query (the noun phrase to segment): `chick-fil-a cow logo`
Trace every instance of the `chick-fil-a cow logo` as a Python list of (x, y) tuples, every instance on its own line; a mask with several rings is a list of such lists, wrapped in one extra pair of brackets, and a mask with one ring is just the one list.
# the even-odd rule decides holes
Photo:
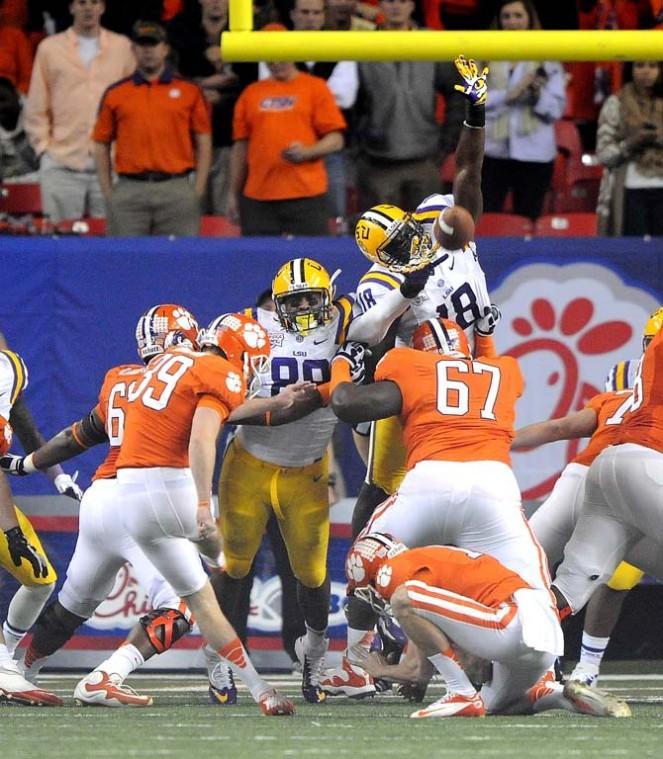
[[(497, 351), (518, 358), (525, 380), (525, 391), (517, 406), (516, 427), (551, 418), (561, 417), (582, 408), (593, 395), (604, 390), (604, 382), (610, 368), (620, 360), (638, 358), (641, 353), (642, 329), (649, 315), (660, 304), (646, 291), (625, 284), (615, 272), (605, 266), (579, 263), (565, 266), (537, 264), (520, 267), (491, 293), (491, 299), (500, 306), (503, 318), (495, 332)], [(562, 469), (584, 444), (584, 440), (553, 444), (513, 454), (514, 468), (525, 499), (541, 498), (549, 492)]]

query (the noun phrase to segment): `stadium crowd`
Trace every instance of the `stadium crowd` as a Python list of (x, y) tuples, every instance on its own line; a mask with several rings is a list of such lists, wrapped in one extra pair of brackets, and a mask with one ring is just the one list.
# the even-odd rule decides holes
[[(0, 176), (5, 188), (0, 210), (13, 215), (35, 211), (46, 220), (36, 227), (45, 231), (76, 219), (105, 219), (108, 235), (197, 234), (201, 216), (226, 220), (231, 226), (207, 222), (222, 233), (238, 224), (242, 234), (348, 234), (361, 210), (384, 201), (412, 209), (425, 194), (449, 189), (463, 110), (452, 65), (445, 62), (360, 63), (232, 64), (222, 61), (218, 42), (228, 26), (228, 0), (113, 0), (1, 0), (0, 5)], [(515, 214), (533, 222), (544, 213), (598, 213), (600, 234), (661, 234), (663, 178), (663, 89), (659, 62), (633, 64), (550, 62), (540, 64), (493, 62), (482, 182), (486, 212)], [(254, 2), (255, 28), (309, 30), (400, 30), (414, 35), (418, 29), (653, 29), (663, 25), (661, 0), (569, 0), (554, 5), (528, 0), (363, 0), (262, 0)], [(153, 107), (151, 94), (181, 109), (168, 115), (156, 106), (148, 121), (139, 116)], [(39, 196), (28, 202), (15, 186), (39, 181)], [(272, 97), (257, 122), (251, 111)], [(195, 107), (190, 81), (200, 89)], [(125, 119), (125, 106), (133, 108), (134, 121)]]

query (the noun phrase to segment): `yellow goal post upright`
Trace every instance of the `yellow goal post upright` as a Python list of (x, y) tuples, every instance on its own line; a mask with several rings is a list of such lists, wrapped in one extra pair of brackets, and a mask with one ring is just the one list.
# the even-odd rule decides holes
[(313, 60), (330, 62), (344, 60), (367, 61), (394, 61), (453, 60), (459, 53), (480, 60), (556, 60), (560, 61), (659, 60), (663, 57), (663, 32), (654, 30), (572, 31), (535, 30), (531, 31), (439, 31), (423, 30), (411, 33), (396, 31), (382, 31), (378, 34), (371, 31), (253, 31), (253, 0), (229, 0), (229, 30), (221, 35), (221, 56), (228, 62)]

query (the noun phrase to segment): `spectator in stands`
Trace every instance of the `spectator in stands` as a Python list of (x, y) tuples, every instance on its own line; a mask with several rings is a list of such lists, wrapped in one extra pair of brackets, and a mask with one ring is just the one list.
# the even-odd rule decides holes
[(25, 34), (20, 28), (6, 24), (4, 16), (4, 8), (5, 0), (0, 0), (0, 76), (9, 79), (22, 94), (27, 93), (29, 85), (32, 66), (32, 50), (29, 42)]
[(12, 81), (0, 76), (0, 182), (10, 179), (28, 175), (38, 169), (38, 160), (29, 142), (23, 126), (23, 116), (20, 96)]
[[(108, 209), (108, 234), (116, 236), (167, 235), (193, 236), (198, 234), (200, 223), (200, 199), (205, 191), (211, 158), (211, 127), (206, 103), (200, 88), (176, 75), (167, 61), (169, 50), (164, 27), (155, 22), (137, 21), (132, 36), (137, 66), (132, 76), (118, 82), (109, 88), (102, 99), (93, 135), (100, 184)], [(117, 183), (112, 185), (111, 150), (115, 142), (115, 168), (118, 175)], [(195, 170), (195, 183), (191, 181)]]
[(358, 7), (360, 4), (355, 0), (325, 0), (325, 28), (329, 30), (344, 31), (350, 30), (357, 31), (375, 30), (375, 23), (366, 16), (358, 14)]
[[(351, 110), (355, 103), (359, 84), (357, 64), (353, 61), (319, 62), (308, 61), (295, 63), (298, 69), (326, 80), (338, 106), (343, 112), (348, 123)], [(329, 216), (341, 221), (345, 219), (347, 210), (346, 155), (344, 151), (329, 153), (324, 159), (328, 177)], [(318, 31), (322, 29), (325, 19), (325, 0), (294, 0), (290, 15), (294, 31)], [(266, 79), (271, 75), (265, 62), (259, 65), (259, 79)]]
[[(513, 195), (513, 212), (535, 220), (541, 213), (545, 196), (550, 186), (557, 150), (553, 123), (562, 117), (565, 107), (565, 75), (561, 64), (554, 62), (513, 62), (497, 61), (490, 63), (490, 96), (486, 105), (486, 144), (482, 180), (485, 212), (499, 212), (503, 210), (507, 193), (511, 190)], [(541, 29), (538, 16), (530, 0), (501, 0), (494, 23), (495, 28), (509, 30)]]
[[(234, 221), (239, 220), (243, 235), (279, 235), (286, 234), (319, 236), (328, 234), (327, 177), (323, 159), (328, 154), (343, 149), (345, 120), (324, 80), (299, 71), (293, 62), (269, 63), (270, 78), (250, 84), (240, 96), (235, 109), (233, 129), (234, 142), (231, 155), (231, 188), (228, 201), (228, 215)], [(266, 28), (285, 30), (282, 25), (272, 24)]]
[(211, 107), (213, 156), (206, 192), (203, 202), (203, 213), (223, 216), (226, 212), (229, 181), (230, 154), (232, 143), (232, 121), (235, 104), (240, 93), (246, 86), (257, 78), (257, 64), (228, 64), (221, 59), (219, 43), (221, 34), (228, 28), (228, 0), (197, 0), (191, 9), (176, 16), (168, 27), (170, 44), (176, 54), (179, 72), (198, 83)]
[[(382, 62), (360, 63), (360, 92), (357, 99), (358, 181), (361, 208), (367, 208), (378, 203), (391, 203), (412, 209), (425, 197), (440, 190), (440, 167), (445, 156), (454, 150), (464, 113), (463, 97), (453, 90), (458, 76), (451, 63), (419, 62)], [(415, 7), (413, 0), (381, 0), (379, 7), (385, 19), (380, 29), (397, 30), (416, 34), (412, 18)], [(439, 91), (446, 99), (445, 123), (441, 126), (436, 119), (436, 95)]]
[(128, 39), (102, 28), (99, 21), (106, 7), (101, 0), (72, 0), (69, 7), (74, 23), (66, 31), (44, 39), (38, 47), (25, 111), (25, 127), (33, 147), (40, 158), (40, 179), (43, 209), (53, 222), (86, 216), (104, 217), (104, 204), (96, 172), (90, 136), (101, 96), (108, 85), (134, 70), (135, 62)]
[(609, 97), (600, 112), (597, 140), (597, 156), (605, 168), (600, 188), (597, 211), (599, 216), (599, 232), (608, 235), (663, 235), (663, 83), (661, 62), (639, 61), (625, 64), (623, 77), (625, 84), (620, 92)]

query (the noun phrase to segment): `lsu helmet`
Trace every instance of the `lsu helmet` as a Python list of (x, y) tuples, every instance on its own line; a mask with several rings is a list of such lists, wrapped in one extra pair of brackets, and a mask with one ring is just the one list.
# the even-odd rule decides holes
[(412, 346), (417, 350), (452, 356), (461, 356), (467, 358), (471, 357), (471, 351), (466, 334), (457, 323), (441, 317), (427, 320), (418, 326), (413, 335)]
[(389, 535), (378, 533), (374, 533), (358, 538), (352, 546), (348, 554), (345, 567), (346, 577), (348, 582), (347, 593), (355, 596), (366, 602), (376, 611), (380, 613), (386, 611), (386, 603), (376, 590), (376, 584), (379, 584), (379, 575), (382, 565), (388, 560), (408, 550), (406, 546)]
[(200, 331), (198, 340), (201, 347), (210, 346), (220, 349), (228, 361), (236, 367), (243, 375), (248, 388), (247, 397), (252, 397), (258, 393), (261, 383), (261, 377), (270, 370), (270, 343), (268, 335), (260, 324), (252, 318), (240, 313), (227, 313), (218, 317), (211, 322), (206, 329)]
[(663, 305), (651, 313), (643, 329), (643, 351), (645, 350), (663, 325)]
[(392, 271), (405, 273), (417, 270), (432, 262), (435, 250), (431, 237), (424, 230), (423, 226), (408, 213), (394, 205), (382, 204), (373, 207), (361, 215), (355, 227), (355, 241), (365, 257), (375, 264), (383, 265)]
[(174, 346), (181, 345), (195, 349), (198, 348), (197, 337), (199, 330), (197, 321), (187, 309), (177, 304), (161, 304), (151, 308), (139, 318), (136, 329), (136, 338), (139, 356), (146, 363), (154, 356), (162, 353), (167, 349)]
[(333, 279), (322, 265), (309, 258), (298, 258), (287, 262), (277, 271), (272, 284), (272, 294), (278, 318), (283, 328), (290, 332), (305, 334), (329, 322), (332, 318), (332, 308), (334, 293)]

